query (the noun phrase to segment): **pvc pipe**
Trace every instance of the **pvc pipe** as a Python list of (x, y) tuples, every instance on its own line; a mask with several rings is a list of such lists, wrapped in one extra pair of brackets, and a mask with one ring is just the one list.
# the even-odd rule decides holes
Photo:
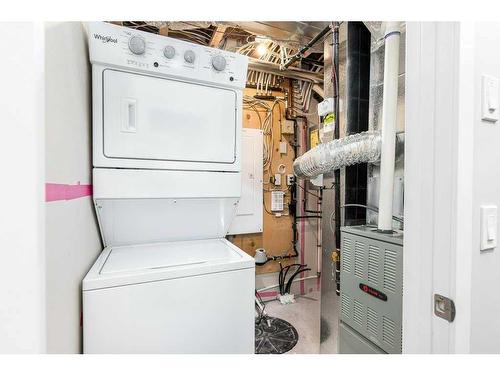
[(382, 123), (381, 136), (381, 155), (380, 178), (378, 227), (379, 231), (386, 232), (392, 231), (392, 210), (394, 187), (395, 154), (396, 136), (397, 105), (398, 85), (399, 61), (399, 50), (400, 34), (398, 22), (387, 22), (385, 32), (384, 82), (383, 91)]
[[(304, 281), (310, 279), (318, 278), (318, 275), (313, 275), (315, 276), (310, 276), (302, 278), (292, 280), (292, 284), (299, 281)], [(258, 293), (272, 289), (279, 287), (279, 284), (275, 284), (277, 285), (273, 285), (262, 288), (257, 290), (257, 294)]]

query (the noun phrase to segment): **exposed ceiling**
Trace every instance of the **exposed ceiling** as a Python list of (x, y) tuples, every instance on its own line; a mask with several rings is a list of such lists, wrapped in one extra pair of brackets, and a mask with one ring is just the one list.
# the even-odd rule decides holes
[[(306, 52), (300, 54), (301, 58), (285, 71), (281, 69), (285, 62), (325, 28), (329, 26), (330, 22), (278, 21), (257, 21), (253, 22), (223, 21), (123, 21), (115, 23), (140, 30), (159, 34), (221, 49), (242, 53), (252, 58), (250, 69), (269, 72), (276, 75), (316, 82), (322, 81), (323, 54), (323, 44), (320, 40)], [(262, 42), (266, 44), (268, 51), (264, 54), (259, 54), (257, 48)]]
[(237, 22), (239, 27), (254, 34), (265, 36), (274, 40), (292, 44), (296, 46), (305, 44), (323, 29), (329, 25), (329, 22), (320, 22), (314, 21), (310, 22), (298, 21), (256, 21), (252, 22)]
[[(250, 22), (228, 21), (177, 21), (173, 22), (163, 21), (124, 21), (120, 22), (125, 26), (137, 28), (146, 31), (163, 34), (204, 44), (208, 44), (215, 39), (222, 39), (222, 36), (229, 35), (233, 38), (242, 37), (249, 41), (257, 36), (264, 37), (273, 40), (286, 47), (296, 49), (305, 44), (323, 29), (329, 25), (329, 22), (319, 21), (313, 21), (309, 22), (301, 21), (254, 21)], [(311, 52), (322, 52), (322, 48), (317, 47)]]

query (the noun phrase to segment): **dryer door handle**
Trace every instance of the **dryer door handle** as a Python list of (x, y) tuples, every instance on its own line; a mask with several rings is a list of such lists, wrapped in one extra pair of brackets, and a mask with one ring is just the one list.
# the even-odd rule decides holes
[(121, 128), (122, 132), (137, 133), (137, 100), (130, 98), (122, 98), (122, 102), (121, 109), (122, 110), (121, 117), (121, 124), (122, 124)]

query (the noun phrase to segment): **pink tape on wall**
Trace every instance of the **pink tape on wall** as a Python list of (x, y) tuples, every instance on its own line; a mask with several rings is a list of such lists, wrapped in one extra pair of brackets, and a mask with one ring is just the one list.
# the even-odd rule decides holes
[(260, 292), (256, 292), (260, 295), (261, 298), (268, 297), (275, 297), (279, 294), (275, 291), (264, 291)]
[(88, 184), (72, 184), (74, 185), (67, 184), (45, 183), (45, 201), (48, 202), (64, 200), (70, 200), (92, 195), (92, 185)]

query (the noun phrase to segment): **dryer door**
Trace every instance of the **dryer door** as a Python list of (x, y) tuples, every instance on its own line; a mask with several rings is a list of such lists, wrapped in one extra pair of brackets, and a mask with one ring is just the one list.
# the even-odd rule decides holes
[(106, 158), (149, 161), (156, 163), (160, 161), (190, 164), (197, 163), (209, 163), (232, 164), (236, 162), (237, 94), (234, 90), (132, 73), (106, 69), (103, 73), (103, 151)]

